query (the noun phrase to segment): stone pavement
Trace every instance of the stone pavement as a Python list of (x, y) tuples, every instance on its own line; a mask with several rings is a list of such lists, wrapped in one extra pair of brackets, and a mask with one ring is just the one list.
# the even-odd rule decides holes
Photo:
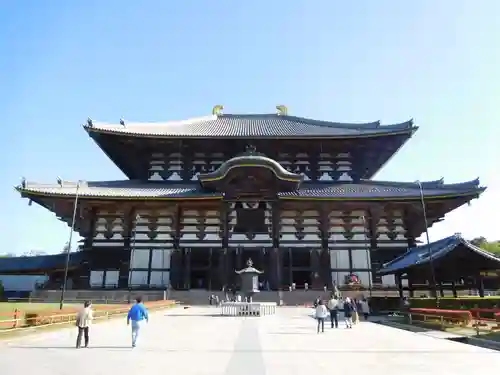
[(211, 375), (257, 375), (351, 373), (365, 372), (369, 374), (428, 374), (436, 370), (441, 375), (471, 374), (500, 367), (500, 352), (489, 350), (366, 322), (361, 323), (350, 330), (344, 328), (334, 329), (327, 328), (324, 334), (316, 334), (314, 320), (309, 316), (310, 311), (303, 308), (279, 308), (277, 316), (258, 318), (239, 318), (210, 316), (218, 311), (214, 308), (197, 307), (184, 310), (180, 308), (152, 314), (149, 325), (145, 328), (137, 348), (130, 348), (130, 333), (122, 319), (94, 325), (91, 334), (91, 348), (74, 350), (75, 329), (66, 329), (55, 332), (47, 332), (6, 342), (0, 340), (0, 370), (1, 374), (74, 375), (110, 375), (148, 373), (160, 374)]

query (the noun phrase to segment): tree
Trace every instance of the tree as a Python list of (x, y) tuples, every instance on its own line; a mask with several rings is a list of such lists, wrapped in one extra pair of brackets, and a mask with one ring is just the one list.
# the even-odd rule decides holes
[(474, 245), (479, 247), (483, 244), (487, 242), (486, 238), (481, 236), (482, 237), (477, 237), (471, 240), (470, 242)]
[(470, 242), (476, 246), (480, 247), (482, 249), (494, 254), (494, 255), (499, 256), (500, 256), (500, 241), (487, 241), (485, 237), (479, 237), (472, 239)]

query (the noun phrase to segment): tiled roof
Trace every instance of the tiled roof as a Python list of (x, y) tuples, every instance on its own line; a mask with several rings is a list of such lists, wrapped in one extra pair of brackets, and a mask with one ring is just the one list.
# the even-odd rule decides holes
[[(0, 258), (0, 273), (17, 272), (26, 272), (61, 268), (65, 268), (66, 254), (57, 254), (55, 255), (27, 256), (15, 257), (8, 257)], [(70, 254), (70, 267), (80, 264), (85, 258), (85, 252), (76, 252)]]
[[(78, 195), (81, 197), (110, 197), (125, 198), (129, 197), (136, 198), (186, 198), (200, 196), (218, 196), (216, 193), (201, 192), (197, 184), (174, 184), (125, 180), (120, 180), (116, 181), (81, 181), (78, 188)], [(19, 191), (27, 193), (37, 193), (47, 195), (70, 196), (74, 196), (76, 192), (77, 183), (64, 181), (62, 184), (57, 183), (49, 184), (43, 184), (27, 182), (17, 188)]]
[(420, 246), (409, 249), (406, 253), (388, 263), (384, 264), (379, 273), (382, 274), (392, 274), (412, 267), (429, 263), (431, 259), (437, 261), (456, 249), (460, 246), (466, 246), (470, 251), (499, 264), (500, 268), (500, 258), (497, 258), (490, 253), (485, 251), (466, 240), (459, 234), (456, 234), (426, 245)]
[[(417, 183), (368, 181), (357, 183), (303, 183), (298, 191), (290, 192), (283, 192), (278, 195), (283, 198), (330, 198), (357, 199), (418, 198), (421, 194)], [(177, 198), (220, 197), (222, 194), (203, 191), (197, 183), (187, 184), (180, 184), (165, 182), (144, 182), (124, 180), (122, 181), (90, 182), (81, 182), (78, 193), (80, 197), (125, 198)], [(469, 195), (480, 194), (485, 188), (479, 187), (479, 180), (472, 181), (459, 184), (444, 184), (442, 180), (431, 182), (422, 182), (424, 196), (431, 197), (440, 196)], [(26, 195), (41, 195), (74, 196), (76, 191), (76, 182), (64, 182), (60, 185), (56, 183), (52, 184), (44, 184), (24, 182), (17, 190)]]
[(83, 127), (89, 132), (142, 136), (167, 137), (246, 137), (340, 137), (353, 137), (408, 132), (416, 130), (412, 120), (398, 124), (381, 126), (380, 121), (374, 122), (357, 124), (322, 121), (293, 116), (272, 114), (256, 114), (248, 115), (226, 114), (196, 118), (180, 121), (175, 121), (156, 123), (136, 123), (110, 124), (90, 121)]

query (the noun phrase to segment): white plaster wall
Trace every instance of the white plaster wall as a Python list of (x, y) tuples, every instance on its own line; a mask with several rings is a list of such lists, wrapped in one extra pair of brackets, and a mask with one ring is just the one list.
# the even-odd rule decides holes
[(150, 251), (151, 250), (147, 249), (136, 248), (131, 251), (131, 259), (130, 268), (149, 268), (149, 263)]
[(119, 279), (119, 270), (106, 270), (105, 285), (108, 286), (114, 286), (118, 285)]
[(90, 278), (89, 282), (91, 287), (101, 287), (103, 283), (104, 275), (104, 271), (102, 270), (91, 270), (90, 274)]
[(151, 271), (150, 284), (148, 285), (157, 287), (161, 286), (165, 286), (169, 285), (170, 276), (170, 272), (168, 271)]
[(151, 264), (151, 268), (163, 269), (170, 268), (171, 253), (171, 249), (153, 249), (152, 254)]
[(365, 250), (352, 250), (351, 253), (352, 258), (353, 268), (359, 268), (361, 269), (366, 268), (364, 269), (370, 268), (370, 256), (369, 251)]
[(130, 274), (130, 284), (135, 285), (147, 285), (148, 275), (148, 271), (131, 271)]

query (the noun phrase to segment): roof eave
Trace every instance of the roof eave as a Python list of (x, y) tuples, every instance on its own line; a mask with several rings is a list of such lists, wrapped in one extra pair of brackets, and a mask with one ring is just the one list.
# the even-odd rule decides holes
[(364, 177), (362, 178), (371, 179), (375, 178), (378, 173), (383, 170), (383, 169), (400, 151), (408, 142), (413, 136), (419, 128), (418, 126), (414, 126), (408, 134), (408, 136), (391, 155), (374, 171), (370, 174), (368, 174)]
[[(372, 138), (407, 134), (411, 136), (418, 127), (410, 127), (405, 129), (388, 129), (384, 132), (378, 131), (369, 133), (369, 131), (363, 134), (330, 135), (310, 135), (304, 134), (291, 136), (265, 135), (254, 137), (260, 139), (291, 139), (295, 140), (299, 139), (347, 139), (368, 138)], [(210, 135), (166, 135), (142, 133), (129, 133), (118, 131), (110, 130), (84, 125), (84, 128), (91, 137), (94, 134), (103, 134), (128, 137), (141, 138), (176, 139), (203, 139), (209, 136), (216, 139), (240, 139), (249, 138), (249, 136), (232, 136)]]
[[(142, 200), (146, 199), (155, 200), (219, 200), (224, 198), (222, 194), (199, 195), (175, 196), (150, 196), (146, 195), (142, 196), (127, 196), (105, 195), (92, 195), (81, 193), (78, 195), (79, 199), (96, 200)], [(339, 201), (345, 200), (354, 201), (409, 201), (421, 199), (419, 195), (402, 197), (400, 196), (376, 197), (353, 197), (331, 196), (327, 197), (309, 196), (282, 196), (277, 199), (284, 200), (296, 200)], [(34, 202), (36, 197), (60, 198), (75, 199), (75, 194), (44, 192), (17, 187), (16, 190), (21, 193), (22, 198), (32, 199)], [(444, 199), (446, 198), (450, 199), (464, 197), (477, 198), (480, 194), (476, 191), (471, 192), (430, 196), (426, 196), (425, 199), (430, 200)]]
[(108, 158), (110, 160), (114, 163), (127, 178), (132, 179), (136, 178), (134, 171), (127, 167), (128, 164), (126, 163), (121, 162), (121, 160), (117, 159), (116, 156), (108, 151), (95, 136), (99, 134), (100, 133), (92, 133), (87, 130), (86, 128), (87, 132), (94, 142), (100, 149)]

